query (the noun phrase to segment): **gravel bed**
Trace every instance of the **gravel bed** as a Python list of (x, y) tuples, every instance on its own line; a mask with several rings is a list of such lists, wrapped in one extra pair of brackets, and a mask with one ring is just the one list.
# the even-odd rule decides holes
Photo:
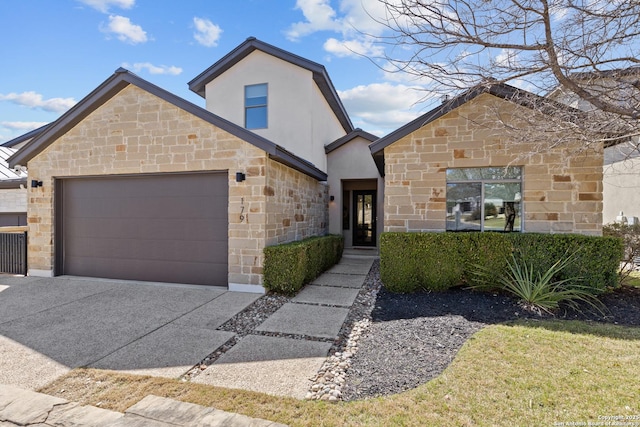
[(343, 399), (343, 390), (353, 355), (359, 351), (359, 342), (362, 335), (368, 328), (371, 322), (371, 313), (375, 303), (377, 295), (381, 287), (381, 283), (379, 279), (379, 260), (375, 260), (371, 267), (339, 333), (330, 350), (326, 361), (312, 380), (312, 384), (309, 391), (305, 397), (308, 400), (320, 400), (337, 401)]
[[(487, 325), (526, 318), (555, 318), (549, 315), (537, 315), (524, 310), (515, 299), (507, 295), (477, 292), (456, 288), (443, 292), (420, 292), (412, 294), (394, 294), (383, 289), (379, 276), (379, 261), (375, 260), (338, 336), (332, 343), (329, 355), (313, 381), (306, 399), (337, 401), (363, 399), (399, 393), (416, 387), (438, 376), (452, 361), (460, 348), (473, 334)], [(269, 294), (261, 297), (218, 329), (237, 333), (234, 337), (191, 369), (182, 379), (186, 381), (196, 376), (248, 334), (264, 334), (298, 339), (319, 340), (318, 338), (258, 332), (254, 329), (292, 298)], [(572, 319), (613, 323), (640, 327), (640, 288), (625, 287), (602, 296), (601, 300), (606, 308), (604, 316), (584, 306), (578, 311), (563, 309), (554, 317), (558, 319)]]
[[(342, 390), (341, 400), (362, 399), (403, 392), (426, 382), (439, 375), (453, 359), (460, 348), (469, 337), (486, 325), (524, 318), (553, 318), (549, 315), (540, 316), (524, 311), (513, 298), (503, 295), (475, 292), (459, 288), (437, 293), (393, 294), (383, 289), (378, 293), (376, 303), (371, 315), (372, 322), (360, 340), (357, 351), (351, 359)], [(604, 316), (583, 306), (579, 312), (564, 309), (554, 317), (560, 319), (573, 319), (640, 326), (640, 289), (625, 287), (600, 297), (607, 310)]]

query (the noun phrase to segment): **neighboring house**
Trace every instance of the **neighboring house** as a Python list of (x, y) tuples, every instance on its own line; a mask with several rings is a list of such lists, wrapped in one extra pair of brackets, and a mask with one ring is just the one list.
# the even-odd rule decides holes
[(0, 146), (0, 227), (9, 226), (23, 226), (27, 225), (26, 221), (27, 213), (27, 173), (21, 168), (13, 169), (8, 166), (7, 159), (16, 153), (16, 149)]
[(617, 221), (632, 224), (637, 223), (640, 216), (640, 154), (638, 140), (628, 142), (624, 142), (604, 149), (603, 188), (603, 224), (609, 224)]
[[(624, 218), (628, 223), (636, 222), (640, 215), (640, 141), (640, 137), (636, 136), (630, 140), (606, 147), (604, 151), (603, 180), (603, 224), (609, 224)], [(625, 69), (616, 69), (597, 73), (593, 72), (578, 73), (572, 76), (591, 90), (602, 95), (610, 102), (624, 106), (640, 102), (638, 89), (634, 87), (640, 74), (640, 67), (635, 66)], [(549, 94), (548, 97), (575, 108), (585, 111), (594, 110), (594, 106), (569, 91), (558, 88)]]
[(9, 148), (16, 150), (20, 149), (36, 136), (43, 132), (50, 124), (47, 124), (40, 127), (20, 136), (8, 141), (1, 144), (0, 147), (4, 147)]
[[(602, 155), (568, 161), (553, 151), (517, 166), (507, 140), (485, 130), (474, 130), (465, 114), (483, 114), (490, 103), (515, 108), (503, 95), (514, 89), (502, 84), (496, 91), (468, 94), (442, 106), (381, 139), (353, 127), (324, 67), (251, 37), (189, 83), (191, 89), (205, 98), (206, 109), (196, 106), (121, 68), (59, 119), (24, 139), (24, 146), (9, 160), (10, 166), (28, 165), (29, 185), (29, 274), (47, 276), (63, 274), (151, 281), (229, 286), (233, 290), (262, 292), (263, 248), (330, 232), (344, 234), (347, 247), (376, 247), (381, 231), (492, 229), (600, 234)], [(507, 177), (499, 173), (506, 165), (514, 166)]]

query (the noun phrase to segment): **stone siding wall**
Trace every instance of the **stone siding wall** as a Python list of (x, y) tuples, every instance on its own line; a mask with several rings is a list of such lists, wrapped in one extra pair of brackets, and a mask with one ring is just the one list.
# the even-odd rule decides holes
[[(29, 178), (43, 181), (42, 188), (29, 188), (28, 222), (29, 228), (29, 268), (42, 274), (52, 273), (54, 261), (54, 182), (56, 177), (91, 176), (118, 174), (161, 173), (196, 171), (228, 171), (229, 197), (229, 282), (245, 284), (260, 284), (262, 251), (265, 233), (265, 219), (264, 212), (267, 198), (264, 193), (268, 158), (264, 151), (134, 86), (129, 86), (95, 111), (29, 162)], [(247, 173), (247, 180), (236, 184), (235, 175), (238, 171)], [(244, 209), (245, 216), (241, 221), (240, 212)]]
[(522, 154), (532, 151), (533, 145), (512, 143), (499, 132), (477, 124), (490, 122), (497, 108), (508, 114), (516, 105), (488, 94), (484, 94), (385, 148), (385, 198), (384, 231), (444, 231), (446, 222), (446, 169), (514, 165), (523, 166), (523, 223), (525, 232), (576, 233), (600, 235), (602, 231), (602, 177), (603, 155), (601, 147), (575, 155), (576, 146), (567, 145), (550, 149), (526, 158)]
[(328, 186), (277, 162), (268, 161), (267, 184), (263, 192), (267, 199), (266, 242), (267, 246), (301, 240), (307, 237), (325, 235), (328, 231)]
[(4, 189), (0, 190), (0, 212), (5, 213), (23, 213), (27, 211), (27, 188), (16, 188), (14, 189)]

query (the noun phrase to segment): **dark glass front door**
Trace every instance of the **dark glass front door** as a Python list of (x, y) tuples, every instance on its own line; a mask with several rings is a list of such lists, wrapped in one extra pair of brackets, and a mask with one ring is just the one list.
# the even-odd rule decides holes
[(368, 190), (360, 191), (353, 191), (353, 246), (376, 246), (376, 190)]

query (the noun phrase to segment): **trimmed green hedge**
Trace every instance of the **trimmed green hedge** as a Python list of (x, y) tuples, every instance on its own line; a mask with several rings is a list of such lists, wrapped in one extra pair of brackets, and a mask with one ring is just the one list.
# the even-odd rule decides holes
[(570, 234), (506, 233), (388, 233), (380, 235), (380, 275), (385, 288), (393, 292), (414, 292), (422, 290), (443, 290), (460, 285), (473, 283), (473, 267), (480, 264), (499, 276), (505, 270), (507, 261), (512, 254), (538, 271), (545, 271), (558, 260), (576, 251), (576, 260), (561, 272), (561, 279), (568, 277), (580, 277), (596, 294), (617, 285), (617, 273), (623, 250), (621, 239)]
[(264, 251), (264, 266), (263, 270), (264, 278), (263, 286), (270, 291), (290, 295), (297, 293), (305, 284), (310, 282), (335, 264), (341, 259), (344, 247), (344, 240), (342, 236), (336, 235), (329, 235), (320, 237), (313, 237), (300, 241), (266, 247)]

